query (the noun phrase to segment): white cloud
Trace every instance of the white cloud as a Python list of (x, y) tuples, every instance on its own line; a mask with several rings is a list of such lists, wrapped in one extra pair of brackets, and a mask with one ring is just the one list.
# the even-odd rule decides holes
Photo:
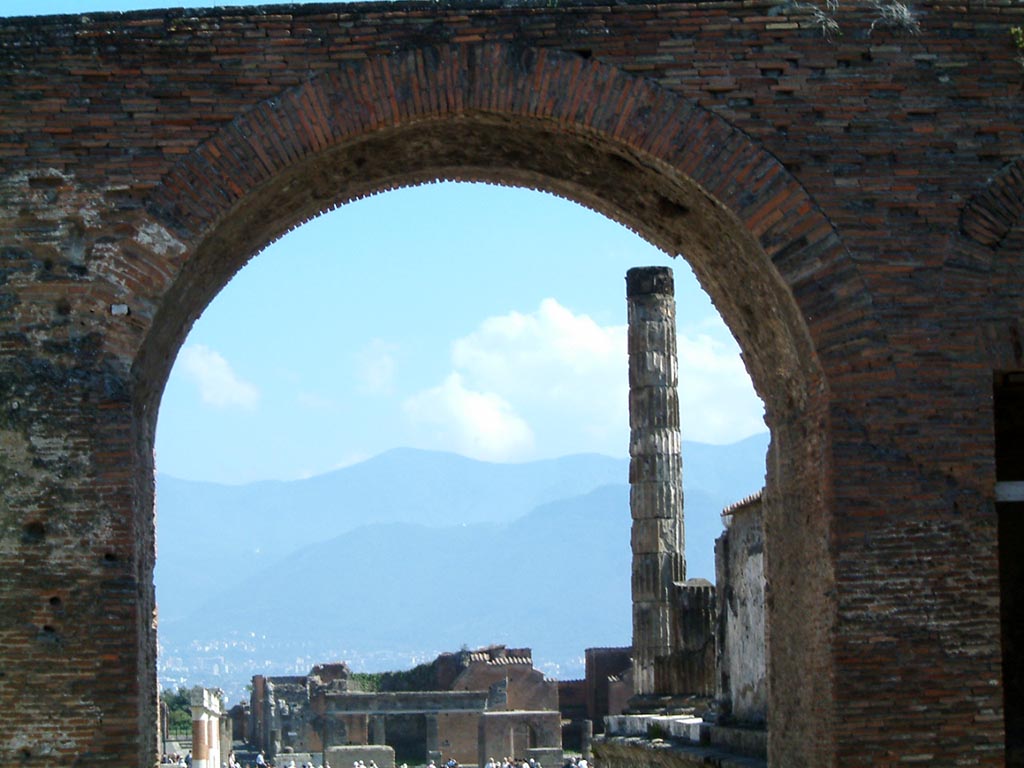
[(397, 350), (397, 346), (378, 338), (372, 340), (356, 354), (356, 375), (361, 392), (372, 394), (387, 394), (393, 392), (396, 367), (394, 354)]
[(452, 373), (439, 386), (416, 394), (404, 402), (403, 409), (415, 422), (432, 428), (432, 439), (437, 445), (477, 459), (493, 461), (513, 460), (526, 457), (533, 449), (533, 433), (527, 424), (504, 399), (493, 393), (474, 391), (465, 387), (460, 373)]
[(511, 394), (529, 394), (535, 398), (580, 400), (581, 386), (589, 398), (596, 394), (588, 382), (625, 393), (626, 325), (601, 327), (587, 315), (575, 315), (552, 298), (543, 299), (537, 311), (530, 314), (515, 312), (484, 320), (479, 329), (453, 344), (452, 358), (455, 368), (465, 372), (472, 381), (486, 388)]
[(534, 428), (540, 457), (587, 451), (623, 455), (628, 445), (626, 343), (626, 325), (602, 326), (585, 314), (576, 314), (549, 297), (532, 313), (513, 312), (484, 320), (475, 331), (452, 344), (452, 364), (471, 388), (493, 393), (509, 402)]
[[(492, 404), (492, 412), (514, 416), (515, 434), (532, 433), (537, 457), (588, 451), (624, 456), (629, 446), (626, 325), (601, 326), (587, 315), (576, 314), (549, 297), (532, 313), (513, 312), (485, 319), (476, 330), (452, 344), (453, 371), (443, 385), (413, 398), (418, 408), (406, 412), (422, 420), (428, 413), (440, 424), (454, 408), (450, 404), (460, 397), (467, 402), (470, 395)], [(678, 337), (681, 417), (684, 439), (724, 444), (764, 430), (761, 401), (755, 395), (735, 344), (716, 341), (711, 335), (702, 333)], [(459, 433), (465, 436), (471, 429), (472, 409), (461, 403)], [(434, 434), (439, 446), (464, 451), (463, 443), (452, 445), (453, 426), (447, 435)], [(480, 429), (493, 437), (501, 422), (492, 416)], [(526, 442), (509, 437), (522, 453)]]
[(219, 353), (203, 345), (193, 345), (182, 349), (178, 357), (177, 362), (185, 376), (197, 386), (203, 403), (219, 408), (238, 407), (249, 409), (255, 408), (259, 400), (259, 390), (252, 384), (238, 377), (229, 364)]
[(763, 418), (763, 406), (756, 394), (734, 342), (725, 344), (703, 334), (691, 337), (681, 336), (677, 340), (679, 373), (680, 415), (684, 439), (722, 445), (766, 430)]

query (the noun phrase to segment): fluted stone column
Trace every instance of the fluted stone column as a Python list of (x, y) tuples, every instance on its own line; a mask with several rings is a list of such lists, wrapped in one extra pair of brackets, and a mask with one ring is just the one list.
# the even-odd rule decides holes
[(679, 419), (673, 272), (667, 266), (629, 269), (627, 275), (629, 378), (631, 515), (634, 693), (639, 696), (669, 692), (656, 690), (654, 662), (672, 652), (671, 601), (673, 583), (685, 580), (681, 444)]

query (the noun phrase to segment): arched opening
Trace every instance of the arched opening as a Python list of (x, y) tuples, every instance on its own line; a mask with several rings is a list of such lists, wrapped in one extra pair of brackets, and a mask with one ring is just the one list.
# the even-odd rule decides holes
[[(785, 692), (776, 684), (770, 703), (774, 755), (784, 750), (827, 755), (832, 711), (809, 718), (798, 703), (802, 700), (832, 701), (829, 646), (834, 619), (827, 597), (832, 575), (826, 510), (828, 466), (824, 383), (807, 325), (788, 281), (807, 283), (826, 260), (842, 255), (832, 231), (781, 168), (724, 123), (685, 104), (652, 117), (652, 102), (666, 110), (665, 95), (595, 64), (581, 71), (578, 61), (508, 50), (480, 59), (454, 57), (440, 67), (509, 69), (525, 88), (512, 90), (527, 102), (470, 109), (453, 98), (444, 108), (430, 103), (419, 118), (405, 121), (370, 115), (355, 135), (306, 153), (294, 153), (277, 169), (265, 159), (239, 195), (227, 194), (210, 209), (200, 200), (186, 201), (180, 183), (199, 166), (187, 164), (153, 196), (152, 214), (190, 243), (188, 257), (169, 286), (133, 368), (138, 454), (151, 456), (156, 408), (172, 359), (193, 320), (241, 265), (264, 245), (319, 212), (366, 194), (436, 179), (480, 181), (542, 189), (567, 197), (621, 222), (669, 254), (685, 256), (739, 342), (756, 389), (763, 399), (772, 436), (765, 497), (769, 602), (769, 681), (786, 680)], [(633, 90), (632, 113), (593, 115), (572, 101), (556, 108), (572, 110), (561, 118), (534, 116), (525, 84), (547, 66), (553, 78), (590, 79), (609, 88)], [(686, 136), (708, 140), (720, 150), (710, 158), (694, 154)], [(152, 500), (152, 488), (142, 475), (137, 500), (143, 521)], [(392, 75), (409, 76), (408, 58), (397, 57)], [(234, 156), (242, 157), (253, 145), (250, 137)], [(475, 74), (455, 88), (474, 87)], [(209, 165), (216, 178), (230, 171)], [(433, 83), (440, 93), (454, 84)], [(672, 132), (673, 142), (657, 130)]]
[[(243, 687), (254, 675), (306, 677), (315, 664), (345, 660), (354, 673), (405, 670), (444, 651), (501, 644), (532, 649), (533, 667), (556, 681), (584, 678), (583, 649), (630, 645), (630, 536), (624, 272), (628, 266), (673, 261), (617, 224), (568, 201), (528, 190), (469, 184), (411, 187), (351, 203), (296, 229), (255, 258), (219, 293), (187, 339), (161, 404), (157, 439), (159, 666), (161, 690), (196, 684), (223, 689), (227, 706), (251, 699)], [(737, 413), (749, 413), (763, 430), (757, 397), (734, 398), (750, 382), (730, 343), (728, 359), (706, 333), (733, 341), (682, 261), (675, 260), (686, 521), (687, 576), (715, 580), (714, 539), (721, 533), (720, 510), (763, 484), (766, 437), (763, 432), (739, 447), (707, 447), (710, 421), (729, 425), (710, 442), (734, 443)], [(535, 438), (540, 457), (514, 439), (474, 445), (458, 430), (425, 444), (410, 443), (407, 405), (440, 391), (450, 369), (460, 375), (460, 391), (499, 396)], [(476, 532), (485, 515), (508, 514), (526, 489), (500, 487), (475, 510), (455, 500), (483, 467), (462, 458), (458, 477), (447, 474), (438, 449), (498, 462), (576, 456), (543, 482), (551, 500), (525, 509), (505, 530), (485, 538)], [(401, 375), (369, 393), (354, 364), (371, 338), (378, 338)], [(363, 460), (339, 470), (330, 464), (354, 446), (326, 439), (351, 430), (355, 446), (366, 437), (356, 423), (374, 410), (373, 436), (401, 449), (384, 457), (360, 450)], [(353, 505), (337, 482), (391, 461), (387, 488)], [(390, 521), (386, 543), (344, 526), (345, 513), (361, 509), (359, 527), (372, 524), (398, 506), (410, 517)], [(433, 484), (393, 504), (426, 473), (406, 459), (435, 461), (430, 476), (451, 484), (444, 510), (438, 508)], [(182, 382), (184, 369), (220, 372), (240, 361), (243, 382), (228, 374), (200, 387)], [(244, 480), (291, 479), (250, 488), (218, 486), (212, 504), (204, 480), (217, 483), (222, 473)], [(279, 727), (280, 745), (303, 751), (308, 727)], [(457, 330), (464, 365), (455, 365), (443, 332), (424, 333), (434, 325)], [(462, 411), (431, 395), (431, 414), (461, 423)], [(546, 421), (555, 419), (567, 449), (551, 453)], [(407, 745), (389, 720), (385, 740), (414, 762)], [(408, 524), (462, 526), (462, 530), (404, 532)], [(305, 442), (321, 445), (320, 456), (289, 454)], [(299, 481), (296, 473), (318, 461), (326, 470)], [(445, 306), (461, 303), (477, 309), (449, 318)], [(318, 400), (302, 409), (292, 402), (301, 391)], [(188, 448), (172, 452), (169, 430)], [(270, 477), (229, 474), (266, 470), (274, 463)], [(507, 354), (497, 382), (490, 366)], [(582, 716), (571, 727), (578, 752)], [(554, 360), (580, 341), (569, 362)], [(525, 335), (498, 333), (523, 325)], [(731, 473), (717, 468), (728, 454)], [(553, 397), (559, 406), (535, 409)], [(256, 356), (264, 376), (253, 377)], [(600, 733), (604, 718), (590, 716)]]

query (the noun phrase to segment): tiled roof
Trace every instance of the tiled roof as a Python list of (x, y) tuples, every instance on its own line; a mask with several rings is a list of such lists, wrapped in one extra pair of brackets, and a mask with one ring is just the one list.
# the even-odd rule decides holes
[(752, 505), (762, 500), (764, 489), (762, 489), (727, 507), (720, 513), (724, 516), (731, 515), (745, 507)]
[(493, 665), (532, 665), (532, 659), (528, 657), (503, 656), (487, 660), (487, 663)]

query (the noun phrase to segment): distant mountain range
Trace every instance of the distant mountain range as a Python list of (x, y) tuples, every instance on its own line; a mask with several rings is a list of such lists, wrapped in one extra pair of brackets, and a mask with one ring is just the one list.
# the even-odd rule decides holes
[[(631, 635), (628, 461), (591, 454), (520, 464), (494, 464), (436, 452), (400, 448), (347, 468), (306, 480), (229, 486), (158, 477), (158, 589), (161, 680), (164, 685), (205, 683), (238, 693), (253, 673), (284, 674), (307, 671), (311, 662), (345, 659), (360, 672), (407, 665), (441, 651), (498, 642), (534, 648), (535, 662), (553, 676), (580, 676), (585, 647), (629, 644)], [(766, 433), (726, 446), (683, 443), (687, 576), (714, 579), (713, 541), (721, 532), (720, 510), (763, 486)]]

